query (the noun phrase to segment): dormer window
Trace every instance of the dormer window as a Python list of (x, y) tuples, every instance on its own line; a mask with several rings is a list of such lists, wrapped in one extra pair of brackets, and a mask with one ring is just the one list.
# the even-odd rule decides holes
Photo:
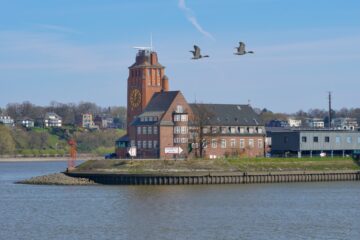
[(176, 108), (176, 112), (179, 113), (183, 113), (183, 106), (181, 105), (177, 105)]

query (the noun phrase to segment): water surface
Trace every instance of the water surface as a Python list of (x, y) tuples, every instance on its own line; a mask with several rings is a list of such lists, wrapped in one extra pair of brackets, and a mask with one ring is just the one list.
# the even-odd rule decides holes
[(16, 181), (34, 176), (63, 171), (66, 167), (66, 162), (42, 162), (24, 163), (0, 163), (0, 239), (200, 239), (360, 239), (360, 189), (359, 182), (253, 184), (249, 185), (149, 186), (47, 186), (13, 184)]

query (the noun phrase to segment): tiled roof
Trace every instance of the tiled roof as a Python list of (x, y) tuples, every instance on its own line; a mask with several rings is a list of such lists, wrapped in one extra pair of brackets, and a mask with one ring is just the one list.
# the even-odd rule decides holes
[(155, 112), (162, 111), (166, 112), (170, 106), (171, 104), (179, 93), (179, 91), (162, 91), (164, 92), (160, 92), (154, 93), (154, 94), (148, 104), (144, 110), (144, 114), (146, 112)]
[(264, 125), (260, 119), (259, 115), (255, 113), (253, 109), (249, 105), (225, 104), (190, 104), (190, 106), (195, 115), (200, 116), (198, 119), (201, 118), (204, 124), (219, 126), (219, 125), (228, 126), (255, 126)]

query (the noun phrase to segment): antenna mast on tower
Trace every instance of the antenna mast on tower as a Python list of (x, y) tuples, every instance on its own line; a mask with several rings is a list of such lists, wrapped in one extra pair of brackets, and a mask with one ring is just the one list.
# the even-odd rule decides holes
[(329, 108), (329, 114), (328, 112), (329, 116), (329, 120), (328, 127), (331, 128), (332, 126), (332, 109), (331, 102), (332, 104), (331, 100), (332, 101), (331, 97), (331, 93), (330, 91), (328, 92), (329, 96), (328, 94)]

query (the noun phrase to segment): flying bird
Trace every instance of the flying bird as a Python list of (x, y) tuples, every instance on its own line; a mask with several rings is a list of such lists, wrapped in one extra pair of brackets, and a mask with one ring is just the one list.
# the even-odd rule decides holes
[(192, 60), (193, 59), (196, 60), (202, 58), (209, 57), (209, 55), (206, 55), (202, 56), (200, 52), (201, 51), (199, 47), (196, 45), (194, 45), (194, 51), (189, 51), (192, 52), (193, 56)]
[(243, 55), (249, 53), (253, 54), (255, 52), (251, 51), (246, 51), (245, 48), (245, 44), (243, 42), (239, 42), (239, 47), (235, 47), (237, 50), (238, 51), (233, 54), (238, 55)]

